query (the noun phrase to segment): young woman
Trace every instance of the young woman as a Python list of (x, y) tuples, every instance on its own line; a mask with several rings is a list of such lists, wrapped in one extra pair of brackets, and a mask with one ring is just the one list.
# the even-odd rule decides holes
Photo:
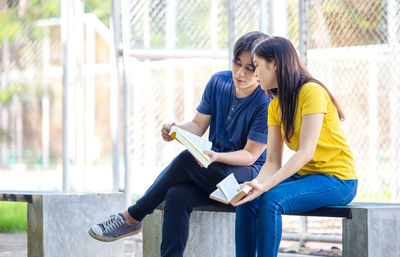
[[(344, 116), (337, 102), (325, 86), (310, 75), (301, 63), (293, 45), (287, 39), (279, 37), (272, 37), (259, 42), (253, 50), (253, 61), (256, 68), (255, 74), (264, 90), (273, 97), (268, 110), (268, 136), (267, 159), (258, 176), (245, 184), (251, 186), (252, 190), (237, 205), (236, 243), (237, 257), (273, 257), (277, 256), (282, 232), (281, 215), (286, 214), (309, 211), (325, 206), (336, 205), (347, 205), (355, 197), (357, 188), (357, 177), (352, 153), (344, 136), (340, 121)], [(296, 153), (282, 166), (283, 142)]]
[[(203, 96), (193, 120), (177, 126), (200, 136), (209, 128), (209, 139), (213, 144), (212, 151), (207, 152), (212, 162), (207, 168), (200, 167), (196, 160), (188, 151), (184, 151), (175, 158), (161, 173), (144, 195), (133, 205), (123, 212), (114, 215), (89, 229), (89, 233), (93, 238), (103, 241), (112, 241), (138, 233), (141, 228), (141, 222), (146, 215), (151, 214), (160, 203), (165, 201), (161, 249), (161, 257), (179, 257), (183, 255), (189, 233), (189, 218), (193, 208), (198, 206), (212, 204), (213, 200), (209, 199), (209, 194), (216, 189), (216, 184), (233, 172), (238, 181), (243, 182), (254, 178), (265, 161), (265, 152), (267, 140), (267, 110), (270, 99), (258, 84), (254, 72), (251, 51), (255, 44), (267, 37), (263, 32), (250, 32), (238, 39), (234, 47), (234, 56), (232, 71), (224, 71), (214, 74), (206, 86)], [(165, 141), (171, 141), (169, 134), (171, 127), (174, 123), (164, 124), (161, 130), (161, 135)]]

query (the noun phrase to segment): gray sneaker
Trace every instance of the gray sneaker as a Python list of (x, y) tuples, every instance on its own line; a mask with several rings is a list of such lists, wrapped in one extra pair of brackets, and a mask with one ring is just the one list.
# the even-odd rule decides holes
[(89, 235), (95, 239), (106, 242), (110, 242), (129, 236), (139, 233), (142, 227), (142, 222), (133, 225), (129, 225), (126, 221), (124, 216), (120, 213), (109, 216), (109, 218), (102, 222), (96, 225), (94, 225), (88, 230)]

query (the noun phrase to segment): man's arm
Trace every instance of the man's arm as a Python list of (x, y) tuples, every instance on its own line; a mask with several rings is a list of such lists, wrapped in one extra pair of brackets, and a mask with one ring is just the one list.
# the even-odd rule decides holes
[(197, 112), (195, 116), (192, 121), (177, 126), (188, 131), (199, 136), (203, 136), (207, 129), (208, 129), (210, 122), (211, 115), (207, 115)]
[(242, 166), (247, 166), (251, 165), (256, 161), (266, 148), (266, 144), (256, 142), (248, 139), (244, 148), (243, 149), (231, 152), (223, 152), (205, 151), (206, 154), (209, 155), (212, 162), (219, 162), (224, 163), (229, 165)]
[(210, 115), (201, 114), (198, 111), (192, 121), (185, 123), (181, 125), (178, 125), (174, 123), (168, 123), (163, 125), (161, 132), (162, 136), (165, 141), (170, 141), (174, 139), (168, 135), (172, 126), (176, 126), (180, 128), (184, 129), (190, 132), (199, 136), (201, 136), (205, 133), (209, 126), (210, 122)]

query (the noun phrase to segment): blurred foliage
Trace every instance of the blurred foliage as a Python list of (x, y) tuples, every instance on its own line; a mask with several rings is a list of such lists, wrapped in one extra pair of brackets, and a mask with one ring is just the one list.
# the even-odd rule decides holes
[[(17, 96), (22, 97), (28, 89), (21, 84), (19, 83), (10, 83), (7, 88), (1, 89), (0, 90), (0, 108), (2, 109), (6, 109), (10, 107), (15, 96)], [(0, 128), (0, 142), (9, 141), (11, 140), (10, 136), (7, 130)]]
[(8, 1), (6, 8), (0, 10), (0, 42), (13, 42), (19, 36), (30, 34), (33, 35), (36, 33), (26, 33), (30, 30), (32, 31), (34, 27), (33, 25), (36, 20), (41, 19), (60, 16), (60, 0), (36, 0), (26, 1), (27, 5), (22, 6), (19, 1), (15, 0), (13, 1)]
[[(34, 0), (26, 1), (26, 5), (22, 5), (19, 0), (12, 0), (7, 2), (6, 7), (0, 10), (0, 42), (12, 42), (19, 36), (30, 34), (31, 35), (36, 35), (34, 28), (34, 22), (40, 19), (43, 19), (55, 17), (60, 17), (61, 0)], [(94, 13), (102, 22), (108, 26), (111, 15), (111, 8), (112, 0), (84, 0), (85, 8), (85, 12), (90, 13)], [(27, 33), (29, 29), (32, 33)]]
[(26, 91), (27, 93), (27, 88), (22, 85), (21, 83), (10, 83), (7, 88), (4, 89), (0, 89), (0, 108), (8, 108), (12, 102), (13, 98), (16, 96), (22, 96)]
[[(386, 43), (387, 39), (387, 18), (386, 20), (387, 12), (386, 1), (380, 0), (371, 1), (349, 0), (340, 0), (338, 1), (323, 1), (317, 9), (321, 10), (323, 14), (325, 24), (327, 24), (331, 41), (335, 47), (358, 45), (363, 44), (379, 44)], [(311, 13), (314, 17), (315, 13), (311, 12)]]
[(107, 27), (109, 27), (109, 23), (111, 16), (112, 4), (112, 0), (85, 0), (85, 12), (88, 13), (92, 13), (96, 15)]

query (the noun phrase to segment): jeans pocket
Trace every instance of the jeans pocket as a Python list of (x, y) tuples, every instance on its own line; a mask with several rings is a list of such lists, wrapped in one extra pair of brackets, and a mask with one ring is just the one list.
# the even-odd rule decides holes
[(358, 180), (344, 180), (345, 183), (350, 190), (347, 196), (345, 197), (344, 198), (341, 204), (342, 205), (346, 205), (350, 203), (355, 197), (357, 192), (358, 182)]

